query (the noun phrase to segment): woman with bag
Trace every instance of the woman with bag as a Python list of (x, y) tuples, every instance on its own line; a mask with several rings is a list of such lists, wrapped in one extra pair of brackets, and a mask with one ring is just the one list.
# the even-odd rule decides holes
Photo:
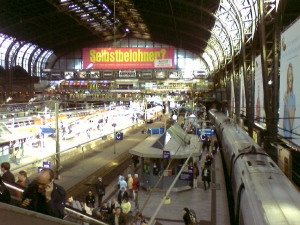
[(183, 211), (183, 220), (185, 225), (193, 225), (190, 215), (190, 210), (188, 208), (184, 208)]

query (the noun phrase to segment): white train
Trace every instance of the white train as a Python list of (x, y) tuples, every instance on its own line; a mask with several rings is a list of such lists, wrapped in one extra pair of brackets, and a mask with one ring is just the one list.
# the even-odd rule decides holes
[(156, 106), (152, 108), (149, 108), (145, 111), (146, 117), (145, 119), (147, 123), (151, 123), (160, 118), (161, 118), (162, 114), (163, 114), (163, 110), (162, 106)]
[(232, 188), (232, 192), (234, 200), (234, 225), (263, 225), (267, 224), (276, 225), (300, 224), (300, 193), (277, 166), (276, 164), (260, 146), (255, 143), (247, 133), (222, 113), (212, 108), (209, 112), (210, 120), (214, 123), (216, 131), (222, 145), (222, 149), (228, 173)]

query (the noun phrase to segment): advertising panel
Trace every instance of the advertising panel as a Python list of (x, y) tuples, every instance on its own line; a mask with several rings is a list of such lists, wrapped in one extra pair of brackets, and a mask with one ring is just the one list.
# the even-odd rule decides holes
[(245, 89), (244, 76), (242, 67), (240, 67), (240, 114), (244, 116), (246, 116), (246, 106)]
[(234, 83), (232, 78), (231, 81), (231, 112), (233, 116), (235, 113), (235, 100), (234, 87)]
[(300, 27), (300, 20), (299, 20), (281, 34), (281, 44), (280, 75), (279, 114), (279, 134), (290, 140), (292, 142), (297, 145), (300, 145), (299, 139), (300, 127), (300, 109), (297, 103), (299, 101), (300, 89), (298, 88), (300, 83), (300, 78), (297, 74), (300, 70), (300, 37), (299, 33)]
[(254, 96), (255, 101), (254, 104), (255, 104), (254, 108), (255, 110), (254, 115), (254, 119), (256, 123), (261, 124), (265, 123), (264, 118), (265, 118), (264, 101), (263, 81), (262, 76), (261, 56), (262, 55), (260, 55), (256, 57), (255, 62), (255, 98)]
[(149, 69), (156, 68), (174, 68), (174, 48), (83, 48), (83, 56), (82, 54), (83, 62), (83, 69), (120, 69), (118, 68), (127, 69), (141, 69), (145, 68)]

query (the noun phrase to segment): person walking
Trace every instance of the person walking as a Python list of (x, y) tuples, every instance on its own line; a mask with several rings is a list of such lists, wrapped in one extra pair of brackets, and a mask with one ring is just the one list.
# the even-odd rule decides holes
[(119, 180), (120, 189), (124, 188), (126, 191), (127, 187), (127, 183), (122, 175), (120, 182)]
[(139, 181), (138, 174), (136, 174), (134, 175), (133, 184), (133, 195), (135, 203), (135, 207), (137, 204), (137, 200), (138, 192), (140, 184)]
[(95, 185), (96, 192), (98, 195), (98, 207), (101, 207), (102, 205), (102, 199), (105, 194), (105, 187), (102, 181), (102, 177), (98, 177), (98, 180)]
[(92, 191), (89, 191), (87, 196), (86, 197), (86, 205), (91, 208), (95, 208), (95, 204), (94, 206), (95, 201), (95, 197), (92, 193)]
[(185, 225), (192, 225), (192, 222), (190, 216), (190, 212), (188, 208), (184, 208), (183, 211), (183, 220)]
[[(206, 188), (210, 188), (210, 184), (211, 178), (210, 170), (208, 166), (205, 166), (203, 170), (202, 171), (202, 180), (204, 183), (204, 190), (206, 190)], [(207, 187), (206, 185), (207, 183)]]
[(193, 188), (197, 188), (197, 178), (199, 175), (199, 169), (197, 165), (197, 162), (194, 162), (193, 167)]
[(121, 207), (121, 203), (122, 204), (124, 198), (128, 198), (127, 199), (129, 198), (129, 194), (128, 193), (125, 189), (126, 188), (122, 187), (119, 192), (118, 195), (118, 202)]
[(132, 174), (128, 174), (128, 182), (127, 180), (128, 189), (129, 197), (132, 198), (133, 198), (133, 179), (131, 175)]

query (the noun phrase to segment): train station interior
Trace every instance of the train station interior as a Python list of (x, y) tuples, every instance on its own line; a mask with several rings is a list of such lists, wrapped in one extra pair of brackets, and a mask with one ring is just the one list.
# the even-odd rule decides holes
[[(1, 1), (0, 18), (0, 162), (9, 162), (11, 171), (17, 181), (19, 171), (24, 170), (33, 181), (46, 165), (53, 169), (56, 183), (64, 187), (68, 197), (72, 195), (83, 202), (87, 191), (94, 190), (93, 185), (97, 176), (103, 177), (107, 184), (105, 201), (109, 202), (118, 195), (117, 181), (119, 174), (127, 175), (129, 168), (135, 167), (130, 173), (138, 174), (141, 184), (138, 200), (130, 198), (131, 212), (127, 224), (132, 224), (136, 213), (143, 213), (149, 224), (177, 225), (183, 223), (183, 208), (191, 209), (196, 218), (195, 224), (277, 224), (276, 220), (284, 224), (300, 224), (289, 216), (298, 217), (300, 205), (297, 195), (300, 189), (300, 113), (297, 94), (300, 48), (300, 0), (81, 0), (11, 0)], [(62, 220), (35, 213), (29, 215), (26, 209), (0, 203), (0, 213), (9, 213), (5, 224), (40, 224), (73, 224), (67, 219)], [(263, 187), (256, 183), (265, 176), (267, 170), (270, 175), (268, 179), (269, 193), (277, 193), (275, 181), (283, 185), (291, 194), (280, 194), (286, 206), (273, 204), (268, 208), (270, 202), (276, 202)], [(74, 211), (85, 220), (85, 224), (112, 224), (107, 221), (101, 221), (92, 213)], [(255, 199), (248, 191), (256, 192), (261, 201), (240, 205), (242, 200)], [(202, 177), (208, 168), (211, 172), (211, 188), (207, 189), (207, 184)], [(195, 164), (200, 168), (200, 174), (194, 183), (193, 176)], [(211, 168), (207, 164), (207, 155), (214, 152)], [(69, 206), (65, 210), (66, 215), (75, 214)], [(246, 215), (247, 211), (253, 212), (253, 221)], [(3, 182), (7, 187), (15, 189), (14, 184)], [(137, 168), (131, 156), (138, 156)], [(13, 196), (13, 202), (21, 202), (20, 197)], [(254, 177), (255, 172), (262, 173), (261, 177)], [(17, 214), (21, 220), (12, 222)], [(251, 186), (246, 182), (253, 179)], [(25, 188), (17, 187), (22, 193)]]

